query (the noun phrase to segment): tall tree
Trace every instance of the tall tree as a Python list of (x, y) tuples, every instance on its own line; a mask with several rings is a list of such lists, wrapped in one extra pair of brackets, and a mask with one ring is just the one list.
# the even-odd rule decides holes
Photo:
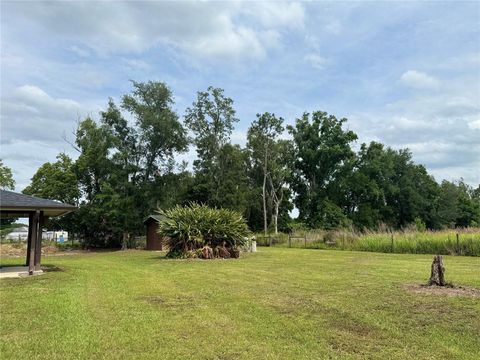
[(351, 169), (354, 158), (354, 153), (351, 148), (350, 144), (357, 139), (357, 135), (352, 131), (343, 129), (343, 125), (347, 120), (338, 118), (325, 112), (317, 111), (310, 114), (306, 113), (300, 118), (296, 120), (295, 126), (288, 126), (289, 131), (292, 135), (295, 147), (295, 155), (294, 172), (291, 185), (296, 194), (295, 203), (299, 211), (300, 219), (307, 222), (310, 227), (334, 227), (342, 225), (345, 218), (344, 211), (336, 204), (339, 195), (337, 191), (339, 183)]
[(150, 181), (152, 176), (158, 175), (161, 166), (166, 164), (173, 156), (175, 152), (182, 152), (186, 150), (188, 143), (185, 129), (179, 119), (177, 114), (172, 108), (174, 102), (172, 93), (170, 89), (165, 83), (149, 81), (145, 83), (137, 82), (133, 82), (133, 92), (124, 96), (122, 100), (122, 108), (131, 113), (135, 118), (138, 129), (138, 150), (142, 158), (142, 165), (144, 180), (146, 182)]
[(13, 190), (15, 187), (15, 181), (14, 181), (11, 169), (8, 166), (4, 165), (2, 159), (0, 159), (0, 188), (2, 189), (6, 189)]
[(230, 136), (234, 128), (234, 123), (238, 121), (235, 115), (235, 111), (233, 107), (233, 100), (223, 95), (223, 89), (210, 87), (204, 92), (198, 92), (196, 101), (186, 110), (185, 121), (190, 130), (194, 133), (195, 136), (193, 141), (196, 146), (198, 159), (194, 161), (194, 165), (196, 172), (196, 185), (203, 195), (198, 200), (203, 200), (210, 205), (216, 206), (221, 202), (220, 195), (220, 190), (223, 179), (222, 175), (225, 174), (225, 164), (221, 156), (221, 152), (225, 145), (229, 142)]
[(248, 130), (247, 137), (247, 147), (249, 150), (252, 161), (252, 165), (262, 174), (262, 181), (261, 185), (262, 191), (263, 220), (264, 234), (266, 235), (268, 231), (268, 217), (267, 204), (272, 202), (272, 223), (273, 221), (276, 234), (278, 231), (278, 217), (279, 207), (283, 199), (284, 193), (284, 185), (286, 177), (284, 163), (281, 158), (287, 151), (287, 142), (281, 142), (278, 140), (284, 130), (283, 123), (283, 118), (278, 118), (273, 114), (267, 112), (262, 114), (257, 114), (257, 119), (253, 122)]

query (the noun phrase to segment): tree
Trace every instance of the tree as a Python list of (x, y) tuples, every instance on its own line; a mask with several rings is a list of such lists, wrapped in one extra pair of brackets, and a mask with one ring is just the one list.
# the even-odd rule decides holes
[(0, 159), (0, 188), (5, 190), (6, 189), (13, 190), (15, 187), (15, 181), (14, 181), (11, 169), (5, 165), (3, 163), (2, 159)]
[(56, 200), (71, 204), (77, 204), (80, 195), (77, 178), (74, 169), (74, 162), (69, 156), (64, 153), (61, 153), (56, 157), (57, 161), (53, 163), (48, 162), (42, 165), (33, 176), (31, 180), (31, 184), (25, 188), (22, 192), (26, 194), (48, 199)]
[(224, 96), (223, 89), (217, 88), (209, 87), (206, 92), (198, 92), (196, 101), (186, 110), (185, 121), (190, 130), (194, 133), (195, 137), (193, 141), (196, 146), (198, 159), (194, 161), (194, 167), (196, 171), (195, 187), (194, 192), (200, 197), (194, 200), (199, 200), (213, 206), (217, 206), (221, 202), (220, 195), (221, 184), (224, 179), (222, 175), (226, 173), (224, 160), (221, 156), (222, 150), (229, 140), (235, 124), (238, 120), (235, 116), (235, 111), (233, 107), (233, 100)]
[[(56, 156), (57, 161), (53, 163), (47, 162), (40, 167), (33, 176), (31, 180), (31, 184), (25, 188), (22, 192), (26, 194), (52, 200), (57, 200), (66, 203), (77, 205), (80, 197), (80, 193), (78, 181), (74, 168), (74, 163), (72, 159), (63, 152)], [(60, 218), (50, 219), (46, 227), (58, 230), (64, 229), (70, 232), (75, 232), (76, 213), (71, 213)]]
[[(267, 210), (268, 194), (275, 205), (276, 212), (273, 216), (275, 220), (275, 234), (278, 230), (277, 222), (278, 214), (278, 208), (283, 198), (283, 181), (279, 179), (281, 171), (281, 165), (274, 163), (274, 158), (277, 160), (279, 156), (278, 152), (282, 150), (277, 140), (284, 130), (282, 124), (284, 120), (280, 117), (279, 119), (273, 114), (267, 112), (261, 115), (257, 113), (257, 120), (254, 121), (248, 131), (247, 138), (247, 147), (250, 151), (253, 166), (257, 167), (261, 170), (262, 176), (262, 194), (264, 233), (267, 236), (268, 229)], [(270, 193), (266, 190), (270, 184)]]
[(332, 214), (343, 214), (343, 210), (334, 208), (338, 206), (340, 194), (338, 192), (339, 184), (351, 170), (354, 158), (354, 153), (351, 148), (350, 144), (357, 139), (357, 135), (352, 131), (343, 129), (343, 125), (347, 120), (338, 118), (325, 112), (317, 111), (310, 114), (304, 113), (302, 117), (296, 120), (295, 126), (288, 126), (288, 130), (292, 134), (295, 148), (294, 172), (291, 181), (291, 187), (296, 192), (295, 204), (299, 210), (299, 218), (312, 227), (335, 227), (342, 226), (343, 216), (338, 217), (335, 221), (331, 219)]
[[(178, 184), (172, 183), (175, 175), (170, 173), (175, 168), (174, 153), (186, 150), (187, 144), (186, 131), (172, 108), (173, 98), (170, 90), (163, 82), (151, 82), (144, 83), (133, 82), (133, 92), (123, 97), (120, 109), (110, 98), (107, 108), (100, 113), (100, 120), (98, 124), (89, 117), (80, 123), (77, 131), (76, 146), (80, 154), (75, 166), (81, 187), (84, 200), (81, 205), (79, 225), (85, 230), (84, 239), (89, 242), (92, 237), (98, 246), (112, 246), (121, 245), (126, 248), (132, 236), (143, 231), (142, 219), (157, 207), (164, 205), (159, 202), (157, 185), (164, 184), (168, 177), (170, 180), (168, 189), (162, 188), (169, 194)], [(122, 110), (129, 112), (135, 119), (133, 125), (124, 117)]]
[(438, 201), (438, 206), (437, 210), (440, 224), (445, 227), (459, 227), (478, 226), (480, 223), (480, 203), (477, 191), (467, 184), (462, 180), (458, 181), (457, 183), (444, 180), (439, 188), (441, 189)]
[(188, 143), (185, 129), (179, 120), (178, 116), (172, 108), (174, 103), (172, 93), (166, 84), (162, 82), (155, 82), (151, 81), (143, 83), (133, 81), (134, 88), (131, 94), (124, 95), (122, 99), (122, 108), (129, 112), (135, 117), (138, 130), (138, 151), (142, 158), (142, 165), (144, 180), (146, 182), (150, 181), (152, 175), (156, 175), (161, 165), (165, 164), (173, 156), (175, 152), (182, 152), (186, 150)]

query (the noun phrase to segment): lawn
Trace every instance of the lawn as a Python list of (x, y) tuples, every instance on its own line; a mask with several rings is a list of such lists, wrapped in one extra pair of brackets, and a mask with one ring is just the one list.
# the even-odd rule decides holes
[[(478, 359), (480, 348), (480, 298), (410, 293), (403, 285), (427, 282), (432, 255), (409, 255), (279, 248), (260, 248), (258, 253), (248, 254), (237, 260), (165, 260), (162, 253), (141, 251), (88, 253), (77, 255), (44, 257), (44, 264), (57, 269), (39, 277), (1, 280), (0, 310), (1, 359), (36, 358), (41, 359), (366, 359)], [(480, 258), (444, 256), (448, 281), (461, 285), (480, 288)], [(3, 259), (3, 264), (20, 263), (24, 259)]]

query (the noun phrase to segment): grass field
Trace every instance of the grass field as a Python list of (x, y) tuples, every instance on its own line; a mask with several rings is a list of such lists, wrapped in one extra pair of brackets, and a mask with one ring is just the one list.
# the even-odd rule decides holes
[[(41, 276), (1, 281), (0, 355), (2, 359), (36, 358), (45, 359), (478, 359), (480, 344), (480, 298), (411, 293), (404, 289), (405, 284), (426, 283), (432, 258), (427, 255), (409, 255), (275, 248), (260, 248), (258, 253), (248, 254), (237, 260), (165, 260), (162, 253), (140, 251), (87, 253), (78, 255), (44, 257), (44, 264), (57, 269)], [(480, 288), (480, 258), (444, 256), (448, 281), (461, 285)], [(24, 258), (2, 259), (3, 264), (20, 264)]]
[[(409, 230), (389, 232), (378, 232), (356, 233), (348, 231), (329, 231), (321, 230), (297, 231), (294, 239), (289, 243), (289, 235), (281, 233), (272, 236), (276, 246), (317, 249), (335, 249), (355, 251), (364, 251), (390, 253), (431, 254), (454, 255), (480, 256), (480, 228), (469, 228), (465, 229), (459, 229), (436, 231), (426, 231), (422, 232)], [(256, 234), (260, 244), (268, 243), (269, 239), (260, 234)]]

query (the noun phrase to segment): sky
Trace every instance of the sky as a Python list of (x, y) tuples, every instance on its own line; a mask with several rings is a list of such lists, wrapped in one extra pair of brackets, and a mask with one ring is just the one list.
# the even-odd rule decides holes
[[(65, 152), (75, 159), (78, 155), (69, 143), (74, 141), (73, 133), (78, 121), (89, 115), (98, 120), (98, 112), (105, 108), (109, 97), (117, 101), (132, 90), (131, 81), (163, 81), (172, 89), (178, 114), (183, 117), (185, 110), (195, 100), (197, 91), (204, 91), (210, 85), (225, 89), (225, 95), (231, 97), (240, 120), (231, 138), (234, 143), (245, 144), (247, 130), (257, 113), (273, 112), (291, 125), (304, 113), (319, 110), (348, 119), (346, 126), (358, 134), (357, 149), (362, 142), (378, 141), (397, 149), (409, 147), (417, 163), (423, 164), (438, 181), (463, 179), (474, 187), (480, 183), (480, 2), (391, 2), (185, 2), (98, 2), (91, 1), (55, 2), (1, 1), (1, 97), (0, 158), (12, 169), (17, 192), (26, 187), (36, 170), (45, 162), (53, 162), (58, 153)], [(192, 150), (179, 157), (191, 161), (196, 153)]]

